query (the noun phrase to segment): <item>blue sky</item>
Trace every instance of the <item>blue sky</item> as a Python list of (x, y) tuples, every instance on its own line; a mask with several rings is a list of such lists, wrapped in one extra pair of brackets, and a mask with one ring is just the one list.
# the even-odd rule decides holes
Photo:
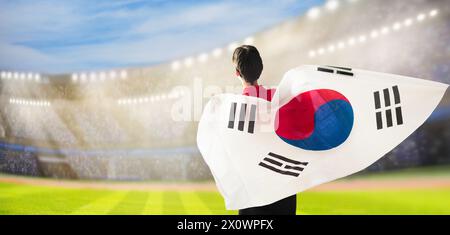
[(241, 39), (291, 18), (302, 14), (311, 7), (322, 4), (324, 0), (221, 0), (215, 1), (195, 0), (153, 0), (149, 1), (133, 0), (116, 1), (112, 0), (70, 0), (65, 1), (55, 0), (0, 0), (0, 69), (36, 71), (41, 72), (61, 73), (85, 70), (107, 69), (119, 67), (152, 65), (213, 49)]

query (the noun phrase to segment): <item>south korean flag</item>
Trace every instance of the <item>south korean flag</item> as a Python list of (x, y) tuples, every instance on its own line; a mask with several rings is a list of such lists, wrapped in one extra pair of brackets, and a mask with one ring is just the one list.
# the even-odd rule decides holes
[(331, 66), (302, 66), (286, 73), (278, 87), (271, 102), (254, 97), (230, 94), (215, 95), (205, 107), (198, 128), (197, 143), (203, 157), (211, 170), (219, 190), (225, 200), (227, 209), (233, 210), (266, 205), (313, 187), (354, 173), (364, 169), (382, 157), (409, 136), (429, 117), (444, 95), (448, 85), (430, 81), (395, 75)]

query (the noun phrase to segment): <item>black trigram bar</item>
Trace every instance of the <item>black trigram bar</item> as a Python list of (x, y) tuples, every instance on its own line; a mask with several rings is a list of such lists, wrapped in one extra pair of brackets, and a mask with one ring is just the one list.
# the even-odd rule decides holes
[(377, 128), (379, 130), (383, 128), (382, 118), (382, 114), (381, 112), (377, 112), (376, 114), (376, 118)]
[(394, 110), (396, 110), (396, 115), (397, 123), (398, 125), (402, 125), (403, 123), (403, 119), (401, 107), (398, 107)]
[(250, 116), (249, 124), (248, 128), (248, 132), (250, 133), (254, 133), (254, 129), (256, 118), (256, 105), (251, 105)]
[(350, 76), (354, 76), (355, 75), (351, 72), (344, 71), (340, 70), (337, 70), (336, 73), (342, 75)]
[(238, 126), (238, 130), (243, 131), (244, 129), (246, 113), (247, 104), (241, 104), (240, 114), (239, 119)]
[(400, 95), (399, 91), (398, 86), (394, 86), (393, 88), (394, 98), (395, 104), (400, 104)]
[[(274, 153), (270, 152), (268, 155), (271, 157), (265, 157), (259, 164), (259, 166), (263, 167), (270, 170), (280, 174), (297, 177), (301, 174), (300, 173), (305, 169), (303, 168), (309, 164), (306, 162), (302, 162), (296, 161)], [(293, 164), (294, 165), (289, 165), (289, 164)]]
[(307, 162), (303, 162), (295, 161), (291, 159), (287, 158), (277, 154), (270, 152), (268, 155), (270, 156), (286, 162), (296, 165), (303, 165), (305, 166), (309, 164)]
[[(351, 72), (351, 69), (338, 67), (332, 66), (327, 66), (329, 67), (338, 69), (336, 71), (336, 74), (350, 76), (354, 76), (354, 73)], [(335, 71), (334, 69), (326, 68), (322, 67), (318, 67), (317, 70), (321, 72), (334, 73)], [(343, 70), (340, 70), (341, 69)]]
[(234, 127), (235, 118), (237, 103), (232, 103), (230, 111), (230, 113), (228, 127), (228, 128), (233, 129)]
[(392, 127), (393, 125), (392, 115), (392, 111), (389, 109), (387, 109), (386, 112), (386, 117), (387, 127)]
[(377, 92), (374, 92), (374, 96), (375, 106), (376, 109), (380, 109), (381, 107), (380, 94), (377, 90)]
[[(237, 128), (240, 131), (244, 131), (247, 109), (247, 104), (241, 104), (239, 112), (239, 118)], [(230, 108), (230, 112), (228, 126), (229, 129), (233, 129), (235, 128), (236, 116), (237, 107), (237, 103), (233, 102)], [(256, 120), (256, 105), (251, 105), (250, 112), (250, 117), (248, 129), (248, 133), (254, 133), (255, 124)]]
[(327, 68), (328, 67), (334, 68), (342, 70), (352, 71), (352, 68), (343, 67), (335, 66), (329, 66), (328, 64)]
[(389, 88), (388, 90), (387, 88), (383, 90), (385, 105), (385, 107), (389, 107), (391, 105), (390, 103), (390, 99)]
[(334, 73), (334, 70), (332, 69), (325, 68), (321, 67), (317, 67), (319, 68), (317, 70), (321, 72)]

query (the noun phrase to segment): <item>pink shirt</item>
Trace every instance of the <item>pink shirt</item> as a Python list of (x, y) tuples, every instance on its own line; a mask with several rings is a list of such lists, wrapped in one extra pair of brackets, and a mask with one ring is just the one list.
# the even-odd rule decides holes
[(245, 87), (243, 90), (243, 91), (242, 95), (256, 97), (264, 99), (268, 101), (271, 101), (274, 93), (275, 93), (276, 89), (265, 89), (263, 86), (259, 85), (257, 86), (253, 86)]

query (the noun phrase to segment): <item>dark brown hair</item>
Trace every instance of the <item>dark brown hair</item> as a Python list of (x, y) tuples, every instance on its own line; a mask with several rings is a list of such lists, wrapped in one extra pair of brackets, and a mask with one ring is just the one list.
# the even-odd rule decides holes
[(236, 70), (240, 73), (242, 78), (247, 82), (252, 83), (259, 79), (263, 69), (263, 64), (262, 59), (256, 47), (249, 45), (244, 45), (235, 49), (234, 54), (233, 52), (232, 62), (236, 64)]

